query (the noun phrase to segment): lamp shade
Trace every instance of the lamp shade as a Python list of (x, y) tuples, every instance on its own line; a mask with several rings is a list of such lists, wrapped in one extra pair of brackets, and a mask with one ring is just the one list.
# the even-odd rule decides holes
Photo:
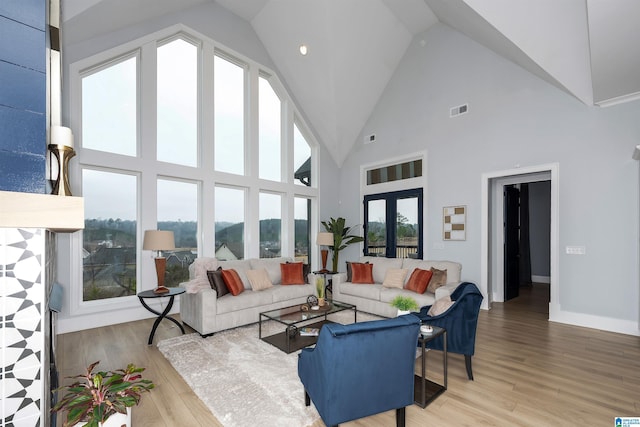
[(147, 230), (144, 235), (143, 250), (154, 250), (158, 251), (175, 249), (174, 237), (174, 233), (171, 231), (151, 230)]
[(321, 232), (317, 234), (317, 239), (316, 244), (320, 246), (333, 246), (334, 244), (334, 238), (333, 233), (327, 232)]

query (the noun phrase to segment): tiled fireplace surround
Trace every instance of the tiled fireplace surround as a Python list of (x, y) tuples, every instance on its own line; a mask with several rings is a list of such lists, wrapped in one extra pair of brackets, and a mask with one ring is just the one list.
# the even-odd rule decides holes
[(1, 390), (0, 409), (1, 417), (0, 426), (5, 427), (13, 426), (20, 427), (48, 425), (49, 373), (49, 350), (52, 343), (50, 336), (49, 311), (46, 303), (53, 275), (55, 239), (55, 234), (42, 228), (0, 228), (0, 335), (2, 339), (0, 350), (0, 362)]

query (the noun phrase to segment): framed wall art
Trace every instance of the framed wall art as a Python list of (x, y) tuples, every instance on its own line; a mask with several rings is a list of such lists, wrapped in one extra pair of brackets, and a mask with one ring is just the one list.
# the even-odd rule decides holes
[(451, 206), (443, 208), (443, 241), (462, 241), (466, 240), (466, 206)]

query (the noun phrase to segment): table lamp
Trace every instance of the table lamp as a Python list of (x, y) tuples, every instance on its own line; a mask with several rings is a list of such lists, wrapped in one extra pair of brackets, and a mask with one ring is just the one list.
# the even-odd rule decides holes
[(317, 239), (316, 244), (323, 247), (321, 250), (322, 264), (322, 268), (321, 272), (329, 272), (326, 268), (327, 261), (328, 255), (328, 246), (334, 246), (334, 238), (333, 233), (327, 232), (321, 232), (317, 234)]
[(160, 293), (164, 293), (169, 292), (169, 289), (164, 286), (165, 280), (166, 262), (166, 258), (162, 256), (162, 251), (175, 249), (174, 234), (172, 231), (151, 230), (146, 230), (144, 235), (143, 250), (148, 250), (157, 251), (155, 259), (155, 263), (158, 287), (153, 292)]

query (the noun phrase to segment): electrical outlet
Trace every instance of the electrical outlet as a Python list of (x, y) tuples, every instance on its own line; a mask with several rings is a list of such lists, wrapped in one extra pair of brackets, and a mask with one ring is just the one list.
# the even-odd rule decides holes
[(583, 246), (566, 246), (566, 254), (573, 255), (584, 255), (586, 252), (586, 248)]

